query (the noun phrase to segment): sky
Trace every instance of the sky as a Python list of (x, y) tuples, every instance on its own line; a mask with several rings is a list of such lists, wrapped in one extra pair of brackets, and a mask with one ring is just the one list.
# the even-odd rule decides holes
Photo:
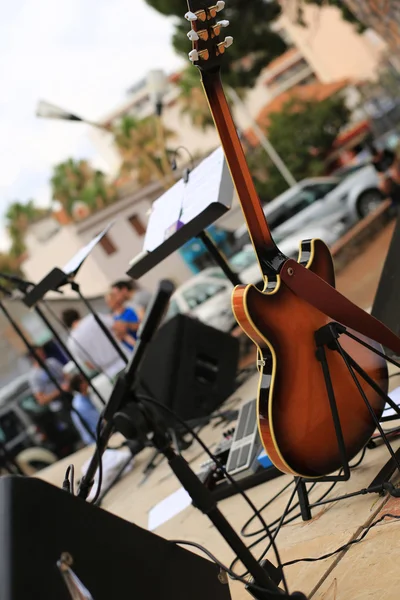
[(45, 100), (93, 121), (107, 114), (126, 99), (126, 90), (153, 68), (161, 68), (171, 72), (182, 64), (182, 59), (176, 56), (171, 45), (173, 21), (157, 13), (142, 0), (20, 0), (3, 2), (0, 29), (0, 249), (7, 249), (8, 240), (2, 217), (9, 203), (15, 200), (26, 201), (32, 198), (41, 206), (49, 206), (51, 197), (49, 183), (53, 166), (69, 157), (90, 159), (99, 169), (103, 166), (90, 139), (88, 126), (80, 123), (41, 119), (34, 116), (38, 100)]

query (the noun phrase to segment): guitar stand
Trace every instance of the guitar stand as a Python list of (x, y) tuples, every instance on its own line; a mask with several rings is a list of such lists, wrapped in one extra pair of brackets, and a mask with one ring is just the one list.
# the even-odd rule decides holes
[(375, 493), (382, 495), (386, 492), (395, 497), (400, 497), (400, 491), (389, 481), (396, 469), (400, 472), (400, 447), (395, 453), (384, 430), (356, 376), (356, 373), (397, 413), (391, 417), (384, 417), (386, 421), (400, 418), (400, 409), (397, 405), (356, 362), (342, 347), (339, 341), (340, 335), (346, 335), (355, 341), (396, 366), (400, 367), (397, 362), (351, 333), (341, 324), (333, 322), (315, 332), (316, 352), (316, 358), (321, 364), (332, 415), (342, 466), (338, 474), (318, 478), (317, 482), (339, 482), (349, 480), (351, 474), (348, 460), (333, 386), (326, 356), (326, 348), (337, 351), (341, 356), (361, 396), (367, 407), (383, 441), (387, 448), (391, 458), (380, 471), (368, 487), (358, 491), (318, 502), (310, 503), (306, 483), (315, 481), (316, 479), (296, 478), (298, 487), (297, 491), (302, 519), (306, 521), (312, 518), (311, 509), (318, 506), (360, 495)]

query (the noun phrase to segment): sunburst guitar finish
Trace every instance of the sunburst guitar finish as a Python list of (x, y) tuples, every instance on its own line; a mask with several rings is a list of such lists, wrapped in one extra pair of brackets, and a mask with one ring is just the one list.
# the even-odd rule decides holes
[[(337, 471), (342, 465), (322, 368), (317, 359), (314, 332), (330, 322), (329, 318), (293, 294), (282, 282), (278, 283), (273, 292), (262, 292), (252, 285), (236, 287), (233, 293), (232, 306), (236, 319), (243, 330), (258, 348), (260, 376), (258, 394), (258, 419), (260, 436), (266, 451), (275, 466), (283, 472), (310, 478), (315, 478)], [(367, 407), (356, 387), (341, 356), (336, 351), (325, 349), (348, 457), (349, 461), (361, 450), (374, 431), (375, 426)], [(342, 336), (340, 342), (343, 347), (381, 388), (385, 394), (388, 389), (388, 378), (386, 361), (346, 336)], [(299, 261), (334, 287), (335, 281), (334, 270), (330, 251), (320, 239), (302, 242)], [(385, 402), (362, 378), (358, 379), (377, 417), (381, 417)], [(381, 349), (379, 345), (364, 337), (356, 334), (374, 347)]]

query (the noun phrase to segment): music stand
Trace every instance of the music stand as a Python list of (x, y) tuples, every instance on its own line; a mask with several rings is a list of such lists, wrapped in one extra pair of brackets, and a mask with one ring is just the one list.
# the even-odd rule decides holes
[(205, 230), (209, 226), (230, 210), (232, 204), (234, 189), (230, 173), (221, 147), (219, 147), (195, 168), (191, 171), (185, 170), (185, 176), (153, 203), (152, 211), (149, 221), (144, 242), (143, 251), (130, 262), (130, 267), (126, 274), (137, 280), (195, 237), (199, 237), (216, 262), (222, 269), (234, 286), (241, 283), (237, 274), (232, 270), (224, 257)]
[(63, 268), (55, 267), (37, 284), (27, 292), (23, 299), (23, 301), (28, 308), (33, 308), (49, 291), (58, 291), (65, 285), (70, 284), (72, 290), (76, 292), (83, 303), (94, 318), (97, 324), (100, 328), (121, 359), (127, 364), (128, 360), (124, 352), (91, 305), (91, 304), (82, 293), (79, 285), (75, 280), (77, 275), (83, 264), (97, 244), (102, 240), (114, 223), (113, 221), (99, 234), (77, 252)]

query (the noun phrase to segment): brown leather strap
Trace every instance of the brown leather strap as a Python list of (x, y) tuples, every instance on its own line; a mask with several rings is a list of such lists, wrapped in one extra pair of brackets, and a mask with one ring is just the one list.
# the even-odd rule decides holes
[(280, 276), (285, 285), (295, 294), (335, 321), (364, 335), (400, 355), (400, 338), (381, 322), (354, 304), (335, 289), (314, 273), (290, 258), (284, 263)]

